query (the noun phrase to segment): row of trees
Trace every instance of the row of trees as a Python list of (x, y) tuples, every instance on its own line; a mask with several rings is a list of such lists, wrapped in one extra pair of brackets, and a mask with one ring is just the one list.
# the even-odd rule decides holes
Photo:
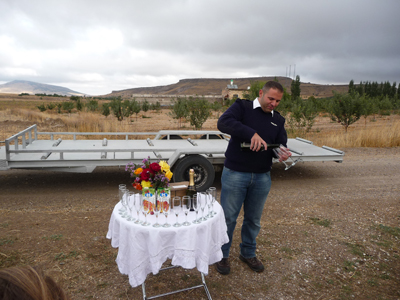
[[(340, 123), (347, 132), (348, 127), (363, 117), (366, 123), (367, 117), (373, 115), (389, 115), (393, 112), (399, 112), (400, 108), (400, 103), (398, 91), (396, 87), (396, 83), (391, 84), (387, 82), (381, 84), (365, 82), (355, 86), (353, 81), (350, 81), (349, 88), (349, 92), (345, 94), (334, 93), (334, 97), (316, 99), (313, 95), (307, 99), (300, 98), (301, 89), (300, 76), (296, 76), (296, 79), (292, 81), (290, 95), (285, 88), (283, 97), (277, 110), (286, 118), (287, 127), (289, 132), (306, 132), (310, 131), (314, 124), (317, 116), (321, 113), (327, 113), (333, 121)], [(243, 95), (243, 97), (251, 100), (256, 98), (264, 83), (262, 82), (253, 82), (248, 92)], [(376, 90), (380, 92), (375, 92), (376, 86), (380, 87)]]
[(354, 84), (354, 80), (349, 81), (349, 88), (348, 93), (353, 94), (357, 93), (360, 95), (365, 95), (369, 97), (385, 97), (394, 98), (399, 97), (398, 91), (400, 88), (400, 82), (397, 88), (394, 81), (392, 85), (389, 81), (379, 83), (377, 82), (371, 82), (369, 81), (361, 82), (357, 85)]
[(305, 100), (300, 98), (300, 78), (298, 75), (295, 81), (292, 81), (291, 90), (291, 96), (285, 92), (278, 110), (286, 117), (289, 130), (294, 131), (302, 130), (306, 132), (310, 130), (315, 122), (315, 118), (321, 113), (328, 113), (332, 120), (339, 123), (344, 126), (346, 132), (348, 127), (357, 121), (363, 116), (366, 123), (367, 116), (384, 115), (389, 115), (393, 112), (398, 112), (400, 109), (400, 100), (396, 83), (391, 84), (386, 82), (379, 85), (375, 82), (365, 82), (355, 86), (353, 79), (349, 84), (349, 92), (345, 94), (334, 93), (334, 97), (317, 99), (312, 96)]
[[(355, 86), (352, 80), (349, 84), (349, 92), (345, 94), (334, 93), (334, 97), (317, 99), (312, 96), (305, 100), (300, 97), (301, 89), (300, 76), (296, 76), (296, 79), (292, 81), (290, 94), (285, 90), (278, 111), (286, 118), (287, 128), (289, 132), (301, 133), (311, 131), (316, 118), (321, 113), (327, 113), (333, 121), (340, 123), (347, 130), (349, 126), (357, 121), (362, 117), (366, 120), (369, 115), (387, 115), (400, 110), (400, 100), (396, 83), (392, 84), (388, 82), (380, 84), (365, 82)], [(37, 107), (42, 111), (57, 107), (59, 112), (63, 110), (69, 112), (75, 107), (79, 110), (85, 108), (89, 111), (99, 111), (107, 117), (112, 114), (120, 121), (135, 114), (137, 119), (139, 113), (154, 110), (159, 111), (161, 107), (160, 103), (151, 104), (146, 100), (141, 103), (135, 100), (124, 100), (120, 97), (115, 98), (99, 107), (98, 101), (94, 99), (88, 99), (84, 104), (80, 97), (73, 96), (71, 100), (56, 104), (41, 105)], [(171, 106), (170, 116), (178, 121), (178, 128), (182, 127), (183, 122), (188, 122), (196, 129), (201, 129), (203, 125), (211, 115), (213, 111), (218, 112), (223, 111), (237, 99), (227, 99), (222, 102), (216, 101), (212, 104), (203, 97), (187, 97), (174, 100)], [(252, 82), (249, 90), (243, 94), (243, 98), (253, 100), (258, 96), (264, 82)]]
[(65, 112), (71, 113), (73, 109), (80, 111), (84, 110), (93, 112), (100, 111), (103, 115), (107, 116), (111, 114), (115, 115), (119, 121), (122, 121), (124, 117), (128, 117), (135, 113), (137, 114), (141, 111), (147, 112), (149, 110), (160, 110), (161, 106), (159, 102), (151, 105), (146, 99), (144, 102), (140, 103), (135, 100), (128, 100), (122, 101), (121, 97), (115, 98), (111, 101), (107, 103), (103, 103), (100, 108), (98, 100), (94, 99), (88, 99), (83, 102), (81, 97), (73, 96), (69, 99), (74, 101), (65, 101), (57, 103), (49, 103), (45, 105), (44, 103), (36, 107), (41, 111), (52, 110), (55, 108), (57, 108), (58, 113)]

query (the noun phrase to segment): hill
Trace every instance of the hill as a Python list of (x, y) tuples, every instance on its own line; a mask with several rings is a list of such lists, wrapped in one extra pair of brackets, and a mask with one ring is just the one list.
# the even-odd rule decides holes
[(46, 94), (51, 95), (55, 94), (69, 96), (84, 96), (84, 94), (64, 87), (53, 85), (38, 83), (30, 81), (19, 80), (16, 80), (0, 85), (0, 93), (6, 93), (19, 94), (23, 93), (34, 94)]
[[(286, 89), (290, 94), (290, 88), (292, 79), (287, 77), (251, 77), (249, 78), (242, 78), (208, 79), (204, 78), (198, 79), (183, 79), (174, 84), (162, 86), (148, 87), (134, 88), (117, 91), (113, 91), (112, 93), (102, 96), (105, 97), (116, 97), (120, 96), (124, 98), (134, 95), (213, 95), (217, 96), (222, 95), (222, 90), (225, 89), (232, 79), (235, 85), (237, 85), (238, 89), (246, 89), (252, 82), (261, 81), (265, 82), (277, 78), (278, 80)], [(304, 98), (311, 96), (318, 98), (333, 96), (333, 91), (341, 93), (344, 93), (348, 91), (348, 85), (323, 85), (311, 83), (305, 83), (301, 82), (301, 96)]]

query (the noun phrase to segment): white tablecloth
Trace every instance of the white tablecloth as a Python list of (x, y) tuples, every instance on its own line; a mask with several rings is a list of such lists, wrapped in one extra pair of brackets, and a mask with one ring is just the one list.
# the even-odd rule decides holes
[[(173, 227), (163, 228), (165, 227), (156, 228), (152, 226), (144, 226), (128, 221), (119, 214), (120, 202), (116, 205), (111, 216), (107, 238), (111, 239), (111, 245), (115, 248), (119, 248), (116, 261), (120, 272), (129, 276), (129, 281), (132, 287), (140, 286), (145, 280), (149, 273), (157, 274), (161, 268), (163, 263), (168, 259), (172, 259), (172, 265), (180, 266), (187, 269), (191, 269), (197, 267), (198, 270), (206, 275), (208, 274), (208, 266), (222, 259), (222, 255), (221, 246), (229, 241), (227, 234), (227, 229), (224, 214), (220, 205), (216, 202), (214, 205), (214, 211), (218, 213), (213, 217), (199, 224), (192, 224), (189, 226)], [(175, 215), (170, 214), (167, 221), (171, 224), (175, 223), (176, 219)], [(195, 219), (195, 212), (190, 212), (188, 216), (188, 221), (191, 222)], [(182, 223), (186, 220), (183, 211), (179, 216), (178, 222)], [(153, 224), (155, 223), (155, 215), (149, 215), (147, 219)], [(162, 224), (165, 222), (165, 216), (160, 214), (158, 222)], [(132, 216), (136, 217), (135, 211)], [(144, 216), (139, 216), (143, 220)], [(207, 213), (207, 207), (204, 212)]]

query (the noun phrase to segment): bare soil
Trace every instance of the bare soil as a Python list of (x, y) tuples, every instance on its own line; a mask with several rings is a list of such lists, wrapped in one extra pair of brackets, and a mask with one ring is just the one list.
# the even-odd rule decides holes
[[(231, 261), (232, 269), (231, 274), (222, 277), (211, 265), (206, 280), (213, 299), (400, 299), (400, 148), (347, 148), (343, 163), (302, 162), (286, 172), (281, 164), (274, 165), (272, 172), (273, 185), (264, 210), (261, 231), (258, 238), (258, 255), (266, 267), (263, 273), (254, 273), (238, 259), (240, 238), (240, 215), (233, 242)], [(130, 183), (129, 174), (122, 169), (110, 167), (97, 169), (91, 174), (60, 173), (44, 171), (11, 170), (0, 172), (0, 268), (27, 264), (39, 266), (56, 279), (73, 299), (142, 299), (142, 287), (130, 288), (127, 276), (120, 274), (115, 261), (118, 250), (111, 247), (110, 241), (106, 237), (110, 215), (117, 201), (118, 183)], [(197, 270), (174, 269), (148, 276), (146, 283), (148, 296), (201, 283)], [(166, 297), (164, 299), (207, 299), (202, 288)], [(13, 121), (12, 128), (27, 127), (23, 120)], [(220, 174), (217, 173), (214, 185), (220, 189)], [(39, 129), (45, 132), (47, 124)]]

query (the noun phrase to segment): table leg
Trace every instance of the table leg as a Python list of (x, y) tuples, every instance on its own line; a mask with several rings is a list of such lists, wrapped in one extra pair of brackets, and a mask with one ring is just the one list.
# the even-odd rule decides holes
[[(208, 299), (211, 300), (213, 300), (212, 299), (207, 286), (206, 284), (205, 277), (203, 273), (201, 273), (202, 280), (202, 284), (183, 289), (177, 290), (170, 292), (149, 297), (146, 296), (145, 283), (144, 281), (142, 285), (143, 300), (148, 300), (157, 298), (173, 294), (194, 289), (203, 287), (207, 296)], [(165, 267), (167, 268), (160, 269), (160, 271), (178, 267), (180, 266), (172, 266), (170, 267)]]

